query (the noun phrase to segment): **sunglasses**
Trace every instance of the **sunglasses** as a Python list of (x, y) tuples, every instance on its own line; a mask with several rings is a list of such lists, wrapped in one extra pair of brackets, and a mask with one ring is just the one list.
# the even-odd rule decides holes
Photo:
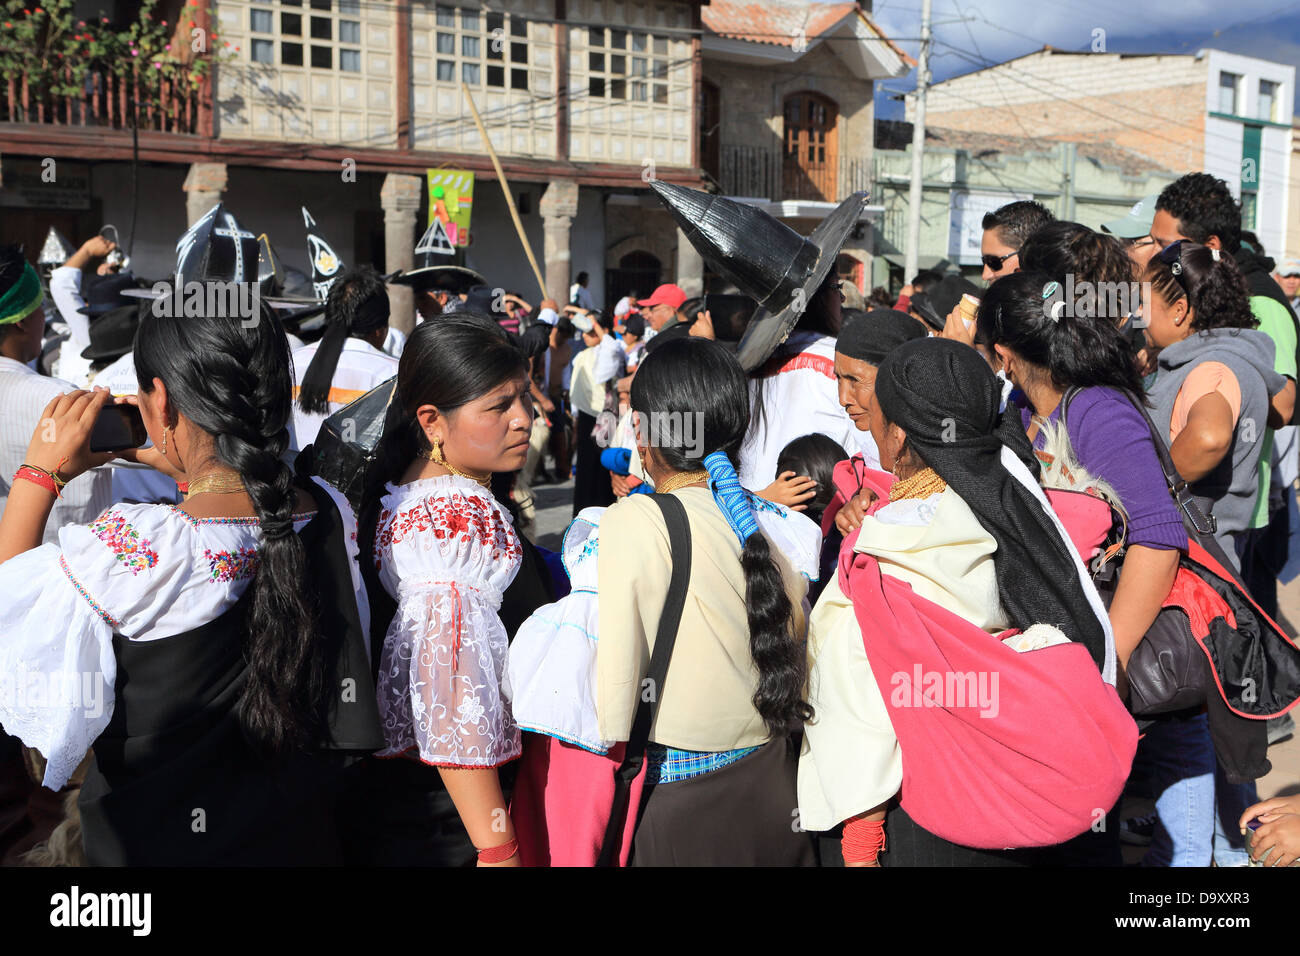
[(1007, 259), (1012, 257), (1018, 255), (1018, 250), (1002, 256), (989, 254), (981, 256), (981, 262), (987, 268), (993, 271), (1000, 271)]

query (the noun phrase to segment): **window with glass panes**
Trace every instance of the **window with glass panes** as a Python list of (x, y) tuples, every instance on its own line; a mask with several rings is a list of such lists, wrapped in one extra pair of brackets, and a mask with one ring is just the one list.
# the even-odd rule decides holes
[(588, 93), (591, 98), (663, 104), (668, 103), (669, 38), (632, 30), (600, 26), (588, 27)]
[(1235, 116), (1239, 111), (1239, 103), (1240, 75), (1221, 70), (1219, 78), (1219, 101), (1218, 112)]
[(527, 20), (520, 16), (491, 11), (440, 4), (436, 8), (434, 45), (436, 80), (442, 82), (464, 82), (472, 86), (526, 91), (529, 87)]
[(362, 68), (361, 0), (250, 0), (248, 28), (249, 32), (248, 51), (252, 63), (287, 66), (308, 66), (314, 69), (360, 73)]
[(1278, 99), (1279, 83), (1261, 79), (1259, 83), (1259, 91), (1256, 118), (1269, 121), (1276, 121), (1275, 106)]

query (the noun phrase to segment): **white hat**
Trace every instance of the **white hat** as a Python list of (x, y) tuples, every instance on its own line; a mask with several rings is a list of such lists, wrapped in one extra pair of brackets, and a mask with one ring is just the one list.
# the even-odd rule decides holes
[(587, 314), (573, 314), (569, 317), (571, 323), (580, 331), (584, 333), (592, 332), (594, 325), (592, 318)]
[(547, 307), (540, 310), (537, 316), (538, 322), (554, 326), (558, 323), (558, 313), (553, 309)]

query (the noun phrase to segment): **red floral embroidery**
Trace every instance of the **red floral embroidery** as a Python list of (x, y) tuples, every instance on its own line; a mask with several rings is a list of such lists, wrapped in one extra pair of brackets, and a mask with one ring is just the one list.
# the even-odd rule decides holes
[(409, 509), (393, 513), (385, 509), (380, 513), (375, 550), (376, 569), (380, 566), (379, 555), (383, 549), (389, 548), (415, 533), (430, 533), (440, 540), (458, 540), (464, 543), (477, 543), (490, 553), (492, 560), (521, 556), (522, 548), (511, 525), (497, 508), (477, 497), (450, 495), (425, 497)]

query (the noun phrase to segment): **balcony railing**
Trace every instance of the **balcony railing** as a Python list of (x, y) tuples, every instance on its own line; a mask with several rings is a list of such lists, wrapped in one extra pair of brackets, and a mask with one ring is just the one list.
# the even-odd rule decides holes
[(726, 195), (764, 198), (773, 201), (793, 200), (837, 202), (850, 193), (859, 190), (870, 191), (872, 176), (868, 160), (841, 155), (834, 166), (807, 169), (787, 165), (783, 150), (745, 145), (723, 145), (720, 150), (720, 165), (719, 186)]
[[(157, 71), (136, 69), (126, 76), (106, 71), (91, 71), (86, 74), (78, 92), (68, 95), (51, 91), (48, 84), (37, 86), (26, 76), (0, 81), (0, 122), (130, 129), (133, 115), (140, 130), (193, 134), (199, 131), (199, 90), (185, 79), (177, 79)], [(74, 84), (70, 68), (64, 76), (64, 88)]]

